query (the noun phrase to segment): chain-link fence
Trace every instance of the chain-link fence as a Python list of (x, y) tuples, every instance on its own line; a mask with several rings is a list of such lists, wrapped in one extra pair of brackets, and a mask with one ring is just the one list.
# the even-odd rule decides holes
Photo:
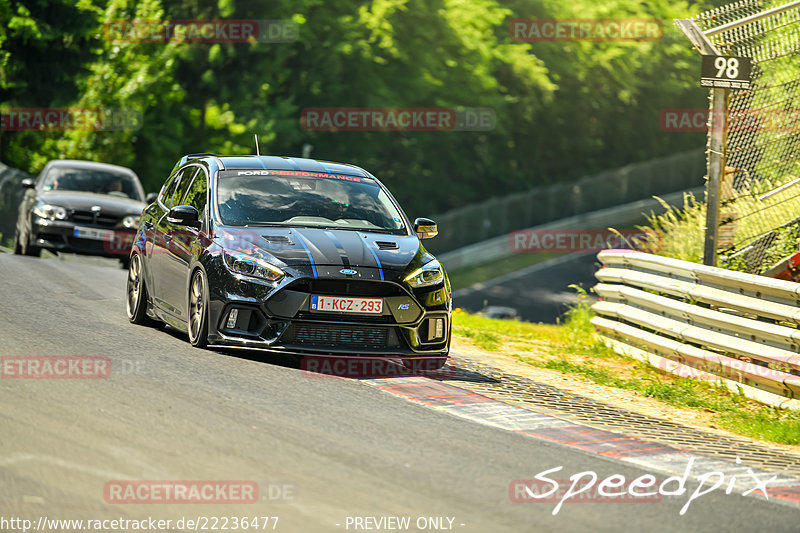
[(751, 88), (747, 90), (731, 90), (728, 96), (725, 137), (718, 195), (719, 207), (717, 245), (722, 266), (755, 273), (763, 272), (776, 262), (797, 250), (800, 209), (800, 2), (779, 2), (743, 0), (701, 14), (694, 21), (720, 55), (747, 57), (752, 60)]

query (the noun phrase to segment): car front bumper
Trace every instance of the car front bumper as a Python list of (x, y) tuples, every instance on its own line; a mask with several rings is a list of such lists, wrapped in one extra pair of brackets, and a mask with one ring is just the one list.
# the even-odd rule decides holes
[(425, 291), (412, 292), (398, 283), (380, 281), (354, 281), (363, 288), (361, 293), (357, 287), (350, 297), (381, 297), (385, 307), (381, 315), (352, 315), (330, 312), (311, 312), (310, 301), (312, 295), (337, 296), (337, 287), (349, 287), (348, 280), (340, 278), (321, 279), (297, 278), (276, 287), (225, 271), (218, 274), (225, 279), (223, 283), (214, 283), (210, 275), (209, 324), (209, 342), (213, 344), (246, 347), (258, 347), (296, 354), (315, 355), (332, 354), (365, 356), (434, 357), (447, 355), (450, 343), (451, 297), (444, 284)]
[(30, 242), (35, 246), (58, 252), (66, 252), (87, 255), (121, 258), (129, 256), (136, 233), (135, 230), (105, 227), (86, 224), (76, 224), (70, 221), (51, 220), (34, 217), (31, 226)]

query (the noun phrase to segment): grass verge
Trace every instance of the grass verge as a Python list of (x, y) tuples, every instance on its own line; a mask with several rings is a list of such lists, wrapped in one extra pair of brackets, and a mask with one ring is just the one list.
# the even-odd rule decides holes
[(492, 319), (458, 310), (453, 313), (453, 334), (465, 341), (488, 351), (498, 352), (534, 366), (580, 376), (585, 379), (603, 385), (629, 390), (636, 394), (658, 400), (678, 408), (704, 411), (712, 414), (712, 420), (717, 426), (739, 434), (758, 439), (783, 444), (800, 445), (800, 412), (781, 410), (766, 406), (729, 391), (726, 387), (696, 380), (676, 377), (631, 357), (618, 354), (605, 345), (594, 333), (594, 328), (590, 322), (592, 312), (588, 303), (581, 302), (570, 310), (563, 324), (551, 325)]

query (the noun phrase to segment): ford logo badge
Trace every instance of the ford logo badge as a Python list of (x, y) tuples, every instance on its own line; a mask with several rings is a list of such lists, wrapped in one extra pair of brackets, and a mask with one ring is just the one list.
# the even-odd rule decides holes
[(339, 272), (345, 275), (354, 275), (358, 273), (356, 270), (350, 269), (341, 269)]

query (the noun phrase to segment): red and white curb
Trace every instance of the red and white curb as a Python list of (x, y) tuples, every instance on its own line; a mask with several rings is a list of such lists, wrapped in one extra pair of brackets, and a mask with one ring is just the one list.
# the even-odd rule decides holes
[[(762, 479), (775, 478), (771, 480), (768, 489), (769, 499), (792, 505), (800, 505), (800, 479), (780, 475), (775, 472), (756, 468), (730, 461), (715, 459), (686, 450), (642, 439), (578, 424), (505, 403), (462, 388), (421, 377), (362, 380), (366, 383), (384, 391), (422, 405), (482, 424), (522, 434), (534, 438), (622, 461), (650, 470), (673, 475), (685, 473), (688, 462), (693, 458), (694, 472), (722, 472), (727, 479), (734, 479), (733, 488), (745, 490), (752, 489), (751, 473)], [(690, 475), (690, 479), (699, 479)], [(764, 496), (758, 491), (756, 495)]]

